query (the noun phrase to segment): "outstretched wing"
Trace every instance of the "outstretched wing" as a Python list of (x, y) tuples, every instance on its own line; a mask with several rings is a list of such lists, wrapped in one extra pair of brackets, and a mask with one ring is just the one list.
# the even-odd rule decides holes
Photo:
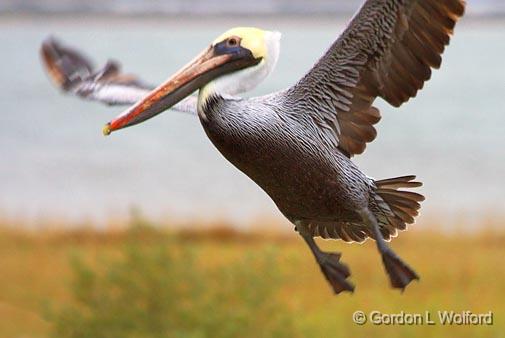
[(43, 42), (41, 49), (42, 60), (46, 70), (55, 84), (64, 91), (75, 94), (83, 98), (102, 102), (111, 105), (125, 105), (132, 104), (143, 98), (154, 87), (146, 85), (132, 75), (125, 75), (120, 72), (120, 65), (114, 61), (108, 61), (104, 67), (96, 72), (91, 62), (81, 53), (75, 50), (63, 46), (54, 39), (51, 38)]
[(365, 149), (367, 143), (375, 139), (377, 130), (372, 126), (380, 120), (380, 112), (371, 105), (378, 95), (394, 106), (398, 107), (416, 94), (431, 75), (431, 68), (439, 68), (441, 64), (441, 55), (450, 38), (457, 20), (464, 14), (465, 0), (367, 0), (342, 34), (309, 72), (295, 86), (284, 92), (284, 99), (291, 107), (298, 106), (313, 119), (323, 133), (330, 136), (331, 141), (350, 156), (362, 153)]
[[(91, 62), (80, 52), (62, 45), (53, 38), (49, 38), (41, 45), (41, 57), (46, 71), (57, 87), (65, 92), (74, 94), (84, 99), (101, 102), (110, 105), (131, 105), (144, 98), (155, 87), (146, 84), (133, 75), (125, 74), (121, 73), (120, 66), (117, 62), (109, 60), (103, 68), (95, 70)], [(196, 97), (190, 96), (173, 107), (173, 109), (189, 113), (196, 114)]]

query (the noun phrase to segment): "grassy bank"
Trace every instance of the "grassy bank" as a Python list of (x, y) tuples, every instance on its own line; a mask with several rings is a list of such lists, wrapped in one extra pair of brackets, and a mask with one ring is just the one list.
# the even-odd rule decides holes
[[(0, 228), (0, 337), (247, 337), (301, 337), (358, 336), (418, 337), (435, 336), (480, 337), (499, 337), (505, 330), (505, 270), (502, 265), (505, 254), (505, 232), (487, 229), (477, 233), (449, 234), (417, 229), (400, 235), (392, 244), (396, 251), (419, 272), (422, 281), (411, 284), (403, 294), (390, 289), (373, 242), (357, 245), (348, 245), (337, 242), (321, 242), (325, 249), (343, 251), (343, 259), (351, 268), (357, 292), (334, 297), (305, 246), (295, 235), (243, 233), (224, 228), (177, 232), (152, 229), (145, 221), (137, 220), (126, 230), (23, 231), (4, 226)], [(367, 313), (376, 310), (386, 313), (431, 313), (435, 319), (438, 310), (471, 311), (475, 313), (492, 311), (494, 321), (492, 326), (445, 325), (357, 325), (352, 322), (352, 315), (357, 309)]]

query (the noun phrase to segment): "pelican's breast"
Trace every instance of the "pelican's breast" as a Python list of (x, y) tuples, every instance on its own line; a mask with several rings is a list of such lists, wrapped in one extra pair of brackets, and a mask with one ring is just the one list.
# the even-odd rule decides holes
[(207, 118), (201, 118), (202, 124), (209, 138), (225, 158), (259, 185), (273, 200), (282, 212), (286, 215), (297, 213), (307, 217), (330, 214), (334, 215), (339, 212), (335, 201), (345, 188), (341, 175), (343, 165), (353, 165), (348, 159), (340, 159), (341, 154), (335, 149), (330, 149), (321, 142), (308, 126), (292, 116), (278, 111), (278, 105), (268, 100), (229, 100), (217, 99), (204, 106), (202, 112)]

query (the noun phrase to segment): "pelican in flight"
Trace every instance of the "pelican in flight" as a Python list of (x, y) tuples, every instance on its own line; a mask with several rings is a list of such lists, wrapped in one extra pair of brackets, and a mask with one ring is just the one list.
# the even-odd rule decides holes
[(368, 177), (351, 160), (353, 156), (363, 153), (367, 144), (376, 138), (375, 125), (381, 118), (380, 111), (372, 105), (378, 96), (397, 108), (416, 94), (430, 77), (432, 68), (440, 68), (442, 54), (457, 21), (464, 14), (465, 0), (367, 0), (355, 15), (343, 32), (311, 69), (293, 86), (262, 97), (244, 98), (237, 95), (251, 90), (270, 74), (278, 61), (281, 33), (247, 27), (233, 28), (218, 37), (194, 59), (159, 86), (152, 88), (134, 77), (120, 73), (118, 64), (109, 61), (100, 71), (95, 71), (88, 60), (77, 51), (64, 47), (53, 39), (45, 40), (41, 49), (43, 62), (49, 75), (62, 90), (90, 100), (100, 101), (112, 105), (130, 105), (125, 111), (106, 125), (102, 131), (107, 135), (120, 129), (138, 124), (171, 108), (197, 115), (208, 137), (225, 158), (259, 185), (270, 197), (284, 216), (290, 221), (307, 244), (334, 292), (354, 291), (354, 286), (348, 279), (351, 270), (340, 260), (341, 254), (321, 251), (313, 237), (361, 243), (368, 238), (375, 240), (392, 287), (403, 290), (411, 281), (419, 278), (415, 271), (395, 254), (386, 242), (413, 223), (424, 197), (406, 189), (422, 186), (413, 175), (379, 180)]

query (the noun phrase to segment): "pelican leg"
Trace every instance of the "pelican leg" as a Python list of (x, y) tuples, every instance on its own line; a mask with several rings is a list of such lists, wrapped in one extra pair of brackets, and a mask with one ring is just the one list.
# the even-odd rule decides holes
[(403, 291), (408, 284), (413, 280), (419, 280), (417, 273), (409, 266), (389, 247), (381, 234), (377, 220), (371, 211), (367, 207), (366, 209), (362, 209), (360, 213), (365, 223), (371, 230), (376, 241), (377, 247), (381, 254), (383, 263), (386, 271), (390, 279), (391, 284), (393, 288), (397, 288)]
[(324, 252), (318, 247), (309, 231), (308, 231), (307, 227), (299, 222), (296, 223), (296, 228), (311, 250), (324, 275), (335, 293), (338, 294), (344, 291), (354, 292), (354, 285), (346, 280), (350, 275), (350, 271), (347, 265), (340, 262), (341, 253)]

